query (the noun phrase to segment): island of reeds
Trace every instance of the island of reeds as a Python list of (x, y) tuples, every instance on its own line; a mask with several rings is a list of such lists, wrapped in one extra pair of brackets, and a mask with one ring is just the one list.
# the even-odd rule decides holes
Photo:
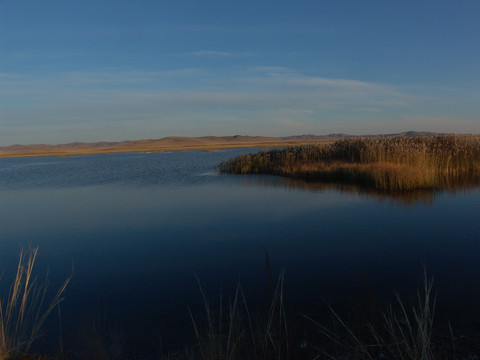
[(352, 184), (387, 192), (400, 192), (429, 189), (433, 190), (475, 186), (480, 184), (480, 136), (443, 135), (442, 136), (386, 137), (365, 138), (359, 137), (342, 139), (330, 144), (292, 146), (280, 149), (273, 149), (239, 156), (221, 163), (217, 168), (221, 173), (238, 174), (267, 174), (330, 183)]

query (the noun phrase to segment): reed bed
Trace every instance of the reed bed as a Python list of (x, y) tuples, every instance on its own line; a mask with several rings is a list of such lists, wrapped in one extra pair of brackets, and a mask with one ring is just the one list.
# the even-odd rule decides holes
[(306, 145), (275, 149), (244, 155), (222, 162), (218, 167), (219, 172), (233, 174), (267, 174), (333, 183), (353, 184), (384, 191), (410, 191), (420, 189), (445, 189), (474, 186), (480, 184), (480, 138), (473, 136), (446, 135), (440, 136), (364, 138), (363, 137), (343, 139), (332, 144), (320, 145)]

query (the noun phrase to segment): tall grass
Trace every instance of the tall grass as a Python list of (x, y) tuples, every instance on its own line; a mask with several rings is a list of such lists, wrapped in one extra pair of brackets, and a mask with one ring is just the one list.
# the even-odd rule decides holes
[[(213, 308), (201, 288), (205, 309), (205, 315), (201, 323), (191, 314), (198, 345), (198, 358), (203, 360), (272, 359), (341, 359), (364, 360), (386, 359), (405, 360), (432, 360), (438, 358), (449, 358), (445, 352), (445, 344), (441, 344), (441, 349), (435, 347), (432, 337), (436, 298), (432, 293), (433, 280), (428, 279), (425, 271), (423, 288), (418, 293), (418, 303), (408, 307), (397, 294), (397, 304), (389, 306), (386, 311), (382, 311), (377, 305), (367, 304), (375, 307), (372, 319), (363, 318), (362, 323), (347, 323), (333, 308), (329, 307), (332, 320), (330, 325), (325, 325), (325, 319), (319, 321), (305, 315), (287, 319), (283, 294), (283, 274), (280, 278), (269, 311), (262, 316), (252, 316), (249, 310), (242, 291), (239, 286), (226, 312), (223, 308), (222, 298), (219, 307)], [(302, 320), (308, 323), (300, 326)], [(302, 333), (299, 328), (308, 329)]]
[(444, 136), (369, 138), (353, 138), (340, 140), (332, 144), (320, 145), (308, 145), (269, 150), (240, 156), (223, 162), (217, 167), (221, 173), (243, 174), (270, 174), (310, 180), (356, 184), (364, 187), (387, 191), (408, 191), (418, 189), (440, 189), (476, 185), (480, 184), (480, 137), (449, 135)]
[(335, 327), (329, 328), (308, 317), (317, 327), (318, 331), (334, 346), (326, 347), (317, 347), (319, 353), (328, 358), (334, 359), (339, 358), (346, 358), (364, 360), (385, 359), (408, 360), (431, 360), (438, 358), (432, 340), (432, 336), (436, 299), (432, 294), (433, 280), (428, 279), (425, 271), (423, 290), (418, 292), (418, 303), (410, 308), (406, 306), (397, 294), (397, 306), (390, 305), (387, 311), (382, 314), (377, 308), (377, 315), (384, 317), (378, 321), (364, 324), (360, 331), (347, 323), (330, 307)]
[(231, 360), (242, 359), (261, 360), (276, 359), (280, 360), (292, 358), (289, 349), (288, 327), (285, 312), (283, 293), (283, 273), (279, 279), (269, 307), (265, 313), (252, 315), (248, 306), (242, 289), (238, 285), (233, 299), (225, 311), (222, 297), (218, 309), (212, 307), (200, 285), (200, 290), (203, 298), (205, 313), (204, 319), (201, 323), (191, 314), (192, 321), (198, 344), (199, 358), (203, 360)]
[[(369, 301), (375, 321), (363, 323), (361, 327), (352, 326), (331, 308), (333, 325), (328, 327), (321, 322), (306, 316), (287, 317), (284, 296), (284, 274), (280, 275), (266, 311), (251, 312), (242, 289), (238, 286), (231, 301), (225, 307), (224, 300), (220, 298), (219, 306), (213, 306), (200, 285), (200, 291), (203, 299), (204, 316), (190, 313), (197, 341), (196, 350), (187, 358), (206, 360), (247, 360), (332, 359), (352, 359), (365, 360), (384, 359), (407, 360), (432, 360), (440, 357), (432, 341), (432, 335), (435, 310), (435, 298), (432, 294), (433, 281), (428, 279), (425, 271), (423, 289), (418, 295), (418, 304), (410, 308), (403, 303), (397, 295), (398, 306), (391, 306), (383, 313), (369, 296), (364, 299)], [(39, 339), (41, 329), (50, 313), (62, 300), (62, 296), (71, 276), (67, 279), (49, 302), (45, 302), (46, 286), (39, 283), (32, 273), (38, 249), (34, 249), (25, 254), (21, 252), (16, 274), (7, 297), (0, 297), (0, 360), (19, 359), (48, 359), (41, 356), (29, 354), (33, 343)], [(101, 333), (92, 330), (92, 335), (99, 341), (95, 343), (102, 346), (95, 352), (89, 352), (86, 358), (93, 359), (131, 358), (112, 355), (104, 350)], [(57, 355), (57, 359), (76, 359), (80, 357)], [(307, 325), (299, 324), (307, 318)], [(267, 255), (266, 264), (270, 262)]]
[(7, 296), (0, 296), (0, 360), (15, 359), (22, 357), (29, 352), (33, 343), (39, 338), (41, 329), (50, 313), (62, 300), (62, 295), (72, 276), (68, 277), (50, 301), (46, 303), (47, 287), (47, 283), (39, 284), (37, 277), (33, 275), (33, 271), (34, 265), (39, 248), (29, 250), (25, 255), (23, 249), (20, 253), (16, 275), (12, 282), (9, 292)]

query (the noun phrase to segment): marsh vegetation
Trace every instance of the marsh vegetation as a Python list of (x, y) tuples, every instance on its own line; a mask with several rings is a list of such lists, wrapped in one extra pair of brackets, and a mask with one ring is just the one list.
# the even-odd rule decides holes
[(240, 174), (269, 174), (322, 182), (352, 184), (383, 191), (406, 191), (432, 189), (445, 189), (474, 186), (480, 183), (480, 138), (472, 136), (447, 135), (449, 136), (429, 136), (411, 137), (351, 138), (339, 140), (331, 144), (294, 146), (281, 149), (275, 149), (244, 155), (222, 162), (217, 168), (221, 173)]

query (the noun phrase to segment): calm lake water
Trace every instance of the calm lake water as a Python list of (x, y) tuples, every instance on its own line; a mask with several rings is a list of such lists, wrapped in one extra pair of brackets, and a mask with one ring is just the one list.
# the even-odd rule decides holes
[[(4, 294), (15, 271), (21, 247), (39, 247), (37, 273), (44, 274), (48, 268), (53, 289), (73, 271), (73, 279), (67, 290), (61, 308), (62, 338), (66, 346), (81, 347), (82, 337), (95, 322), (101, 327), (117, 329), (131, 348), (157, 345), (160, 333), (165, 346), (172, 344), (179, 345), (193, 334), (188, 308), (200, 313), (202, 301), (196, 276), (214, 304), (221, 293), (227, 299), (240, 282), (252, 307), (262, 306), (268, 298), (264, 247), (269, 253), (273, 277), (285, 272), (285, 296), (288, 308), (293, 311), (312, 314), (325, 303), (339, 304), (361, 288), (365, 278), (376, 293), (387, 298), (397, 291), (408, 296), (421, 286), (424, 266), (434, 278), (440, 309), (451, 311), (451, 316), (478, 316), (480, 297), (480, 193), (478, 189), (451, 193), (423, 194), (397, 199), (335, 187), (310, 186), (270, 176), (218, 175), (214, 167), (222, 160), (254, 150), (242, 149), (211, 152), (194, 151), (145, 154), (136, 153), (80, 156), (63, 158), (43, 157), (0, 159), (0, 271), (4, 271), (0, 286)], [(58, 336), (58, 316), (54, 315), (50, 325), (56, 340)]]

